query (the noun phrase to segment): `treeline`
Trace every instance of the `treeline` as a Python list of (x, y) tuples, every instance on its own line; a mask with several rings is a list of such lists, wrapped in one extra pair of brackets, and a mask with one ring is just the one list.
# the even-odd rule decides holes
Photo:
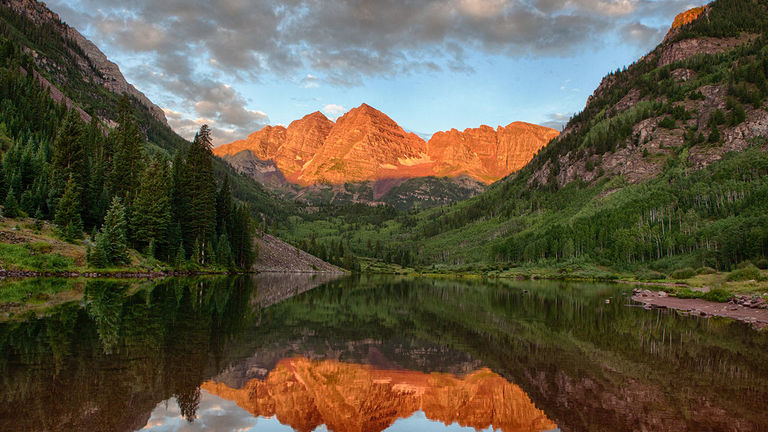
[(756, 261), (768, 255), (768, 182), (768, 154), (761, 150), (751, 149), (745, 152), (731, 155), (709, 169), (687, 173), (679, 168), (671, 168), (659, 179), (617, 192), (618, 196), (597, 209), (579, 217), (510, 235), (507, 239), (496, 244), (493, 250), (496, 259), (502, 261), (527, 262), (550, 259), (565, 259), (575, 257), (590, 257), (608, 265), (625, 265), (684, 256), (693, 257), (697, 264), (727, 270), (746, 260)]
[(117, 126), (111, 131), (94, 117), (89, 124), (85, 124), (76, 110), (55, 103), (46, 89), (29, 73), (24, 73), (21, 65), (24, 57), (13, 44), (5, 43), (1, 51), (4, 63), (0, 71), (0, 151), (4, 151), (0, 176), (0, 195), (3, 199), (5, 216), (25, 215), (55, 221), (61, 237), (70, 242), (83, 238), (83, 231), (92, 233), (92, 266), (101, 267), (127, 264), (126, 248), (131, 247), (165, 262), (181, 265), (188, 261), (202, 265), (249, 268), (254, 258), (252, 242), (253, 229), (248, 208), (233, 201), (228, 180), (224, 179), (219, 188), (214, 180), (210, 130), (204, 125), (192, 144), (178, 149), (171, 162), (169, 152), (148, 144), (131, 114), (129, 97), (123, 97), (117, 112)]
[(298, 245), (299, 248), (327, 262), (350, 271), (360, 271), (361, 267), (359, 261), (352, 251), (349, 242), (345, 243), (342, 239), (325, 241), (318, 241), (316, 235), (312, 234), (309, 240), (302, 240)]

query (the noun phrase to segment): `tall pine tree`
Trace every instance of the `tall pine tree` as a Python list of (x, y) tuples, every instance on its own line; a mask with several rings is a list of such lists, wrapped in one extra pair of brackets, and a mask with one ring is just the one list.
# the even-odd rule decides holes
[(78, 197), (77, 208), (78, 214), (82, 216), (84, 206), (82, 200), (83, 190), (87, 184), (89, 165), (88, 158), (84, 148), (83, 137), (83, 127), (82, 122), (76, 110), (71, 110), (67, 115), (54, 140), (52, 157), (50, 170), (51, 174), (50, 189), (51, 207), (56, 208), (58, 199), (63, 195), (69, 179), (73, 179)]
[(127, 250), (127, 225), (124, 206), (119, 198), (115, 197), (112, 201), (111, 205), (107, 213), (101, 230), (96, 237), (96, 249), (93, 253), (103, 253), (108, 263), (114, 265), (124, 265), (130, 262)]
[(74, 179), (74, 176), (70, 176), (66, 184), (64, 193), (59, 201), (55, 218), (55, 222), (58, 228), (59, 234), (65, 241), (74, 241), (83, 238), (83, 225), (80, 213), (80, 198), (77, 184)]
[(126, 95), (120, 101), (118, 116), (118, 125), (110, 135), (111, 145), (114, 150), (109, 177), (109, 184), (111, 195), (119, 197), (126, 206), (131, 207), (138, 192), (142, 174), (144, 170), (144, 161), (146, 157), (144, 149), (144, 138), (130, 115), (130, 106)]
[(194, 244), (197, 249), (191, 251), (192, 257), (197, 257), (200, 264), (208, 264), (207, 250), (212, 249), (210, 244), (213, 240), (216, 227), (216, 188), (213, 175), (211, 132), (207, 125), (203, 125), (188, 149), (183, 167), (181, 184), (182, 232), (186, 244)]
[(137, 247), (141, 250), (149, 246), (152, 241), (155, 256), (167, 258), (169, 239), (169, 231), (171, 223), (171, 172), (167, 159), (160, 157), (156, 157), (151, 162), (143, 174), (141, 184), (134, 205), (134, 210), (131, 222), (132, 230)]

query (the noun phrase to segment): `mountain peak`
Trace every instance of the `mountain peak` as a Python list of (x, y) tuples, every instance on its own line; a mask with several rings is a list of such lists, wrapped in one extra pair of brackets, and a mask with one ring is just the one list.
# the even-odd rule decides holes
[(305, 115), (302, 119), (303, 120), (308, 120), (310, 119), (330, 121), (327, 117), (326, 115), (319, 111), (315, 111), (315, 112)]
[(523, 122), (515, 122), (496, 128), (484, 125), (477, 128), (436, 133), (428, 143), (417, 135), (404, 129), (388, 116), (370, 105), (365, 103), (347, 112), (334, 123), (321, 113), (317, 111), (291, 123), (287, 128), (266, 128), (252, 134), (245, 140), (241, 140), (213, 149), (217, 156), (232, 156), (243, 150), (250, 150), (256, 158), (273, 160), (289, 181), (306, 185), (318, 183), (343, 183), (354, 181), (397, 179), (431, 176), (453, 176), (466, 175), (486, 183), (491, 183), (519, 169), (532, 158), (536, 152), (558, 134), (556, 130)]
[(670, 30), (673, 30), (688, 24), (696, 20), (703, 13), (707, 10), (707, 6), (703, 6), (690, 9), (677, 15), (672, 25)]

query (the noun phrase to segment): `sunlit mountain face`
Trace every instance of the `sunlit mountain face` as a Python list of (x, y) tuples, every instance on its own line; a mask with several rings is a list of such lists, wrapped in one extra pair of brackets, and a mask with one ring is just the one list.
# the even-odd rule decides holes
[(483, 183), (492, 183), (520, 169), (533, 158), (536, 153), (559, 133), (554, 129), (522, 122), (516, 122), (495, 129), (487, 126), (459, 131), (455, 129), (436, 133), (427, 141), (413, 133), (407, 132), (384, 113), (364, 103), (333, 122), (319, 112), (309, 114), (285, 127), (281, 126), (268, 126), (251, 134), (247, 138), (217, 147), (213, 153), (221, 157), (234, 156), (243, 151), (250, 152), (254, 158), (274, 161), (276, 167), (288, 181), (303, 185), (401, 179), (430, 176), (449, 177), (467, 176)]
[(536, 406), (521, 388), (486, 368), (461, 376), (443, 373), (425, 373), (416, 371), (379, 369), (372, 366), (328, 360), (315, 362), (301, 356), (280, 361), (264, 380), (252, 379), (239, 389), (233, 389), (225, 384), (209, 381), (202, 384), (201, 389), (219, 397), (236, 402), (238, 406), (258, 417), (273, 417), (297, 431), (312, 431), (322, 425), (335, 432), (380, 432), (391, 426), (399, 419), (411, 418), (416, 412), (422, 412), (428, 421), (477, 429), (489, 428), (506, 432), (535, 432), (555, 429), (556, 425)]

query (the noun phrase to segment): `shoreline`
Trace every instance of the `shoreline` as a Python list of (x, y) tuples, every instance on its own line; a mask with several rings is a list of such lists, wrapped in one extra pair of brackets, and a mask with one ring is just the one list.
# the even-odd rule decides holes
[(706, 318), (714, 316), (732, 319), (750, 324), (759, 329), (768, 328), (768, 309), (745, 306), (734, 302), (723, 303), (713, 302), (701, 299), (683, 299), (669, 296), (663, 291), (655, 292), (647, 290), (634, 290), (631, 300), (642, 304), (649, 309), (668, 309)]
[(228, 275), (253, 274), (258, 272), (236, 272), (214, 271), (189, 271), (179, 270), (157, 271), (137, 271), (133, 270), (117, 271), (88, 271), (84, 272), (74, 271), (44, 271), (22, 270), (10, 270), (0, 269), (0, 279), (49, 278), (107, 278), (130, 279), (157, 279), (169, 277), (197, 276), (214, 275)]

